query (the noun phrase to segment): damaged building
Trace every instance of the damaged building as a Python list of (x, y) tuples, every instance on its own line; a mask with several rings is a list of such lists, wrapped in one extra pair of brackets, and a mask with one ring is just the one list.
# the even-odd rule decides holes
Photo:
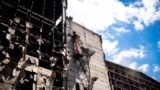
[[(0, 0), (0, 90), (159, 90), (159, 83), (143, 74), (138, 72), (141, 76), (141, 77), (136, 77), (140, 82), (142, 76), (147, 78), (142, 78), (143, 83), (133, 80), (132, 73), (125, 72), (128, 76), (123, 75), (122, 71), (127, 69), (116, 64), (109, 62), (106, 63), (104, 53), (102, 47), (102, 40), (101, 36), (74, 22), (72, 17), (67, 17), (66, 14), (67, 4), (67, 0)], [(149, 88), (144, 85), (147, 83), (153, 83)], [(123, 83), (123, 77), (127, 77), (127, 83)], [(120, 82), (124, 85), (123, 88), (116, 82)], [(118, 79), (116, 75), (120, 75), (120, 80)], [(132, 85), (130, 84), (130, 80), (134, 81)], [(126, 88), (124, 84), (131, 85)], [(141, 84), (145, 86), (145, 88), (141, 87)], [(137, 83), (138, 83), (139, 87), (136, 87)], [(131, 88), (131, 86), (135, 87), (137, 88)], [(119, 73), (115, 72), (118, 70)], [(121, 67), (122, 69), (118, 68)]]
[(68, 85), (68, 90), (110, 90), (109, 82), (106, 65), (105, 63), (103, 50), (102, 47), (102, 40), (101, 36), (76, 23), (72, 21), (72, 17), (69, 17), (67, 20), (67, 30), (66, 28), (67, 33), (67, 37), (68, 49), (69, 47), (71, 57), (68, 69), (68, 77), (67, 75), (68, 80), (67, 87)]
[(143, 73), (129, 68), (122, 66), (106, 60), (106, 65), (108, 70), (108, 74), (111, 90), (160, 90), (160, 83), (149, 77)]
[(109, 82), (106, 70), (106, 66), (104, 60), (104, 56), (101, 44), (102, 43), (101, 36), (88, 30), (80, 25), (73, 22), (71, 17), (66, 17), (67, 0), (1, 0), (0, 3), (0, 90), (94, 90), (102, 90), (109, 89)]
[(68, 62), (66, 42), (66, 16), (67, 0), (0, 0), (0, 80), (1, 84), (0, 86), (0, 90), (64, 90), (64, 77), (65, 67)]

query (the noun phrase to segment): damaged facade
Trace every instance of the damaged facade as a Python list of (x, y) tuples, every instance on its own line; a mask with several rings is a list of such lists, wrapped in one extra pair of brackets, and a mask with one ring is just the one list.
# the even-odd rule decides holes
[(160, 83), (149, 77), (141, 72), (137, 71), (134, 70), (120, 65), (116, 64), (112, 62), (110, 62), (106, 60), (106, 65), (108, 69), (108, 74), (111, 90), (160, 90)]
[(0, 90), (64, 90), (64, 80), (66, 68), (68, 61), (66, 43), (66, 16), (67, 0), (1, 0), (0, 3), (0, 85)]
[(67, 27), (66, 32), (67, 30), (67, 37), (68, 49), (69, 47), (71, 57), (68, 69), (68, 74), (67, 79), (68, 77), (68, 81), (67, 86), (68, 84), (68, 90), (110, 90), (109, 81), (107, 73), (107, 69), (105, 64), (104, 55), (102, 47), (102, 41), (101, 36), (97, 34), (78, 24), (72, 21), (72, 17), (69, 17), (67, 21)]
[(72, 17), (66, 17), (67, 0), (1, 0), (0, 3), (0, 90), (136, 90), (138, 89), (113, 88), (114, 85), (112, 84), (113, 80), (110, 74), (111, 69), (106, 64), (102, 47), (102, 41), (101, 36), (76, 23), (72, 21)]
[(71, 17), (66, 17), (67, 0), (1, 0), (0, 3), (0, 90), (104, 90), (109, 89), (109, 85), (108, 78), (105, 65), (102, 47), (101, 45), (102, 41), (100, 36), (92, 32), (76, 23), (72, 22)]

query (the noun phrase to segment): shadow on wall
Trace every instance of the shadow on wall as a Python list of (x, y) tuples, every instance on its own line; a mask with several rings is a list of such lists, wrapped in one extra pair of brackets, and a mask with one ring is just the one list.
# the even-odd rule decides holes
[(73, 32), (69, 34), (69, 39), (68, 44), (69, 48), (71, 51), (71, 57), (72, 57), (70, 61), (70, 63), (68, 69), (68, 85), (69, 90), (92, 90), (92, 89), (94, 82), (99, 78), (95, 77), (91, 78), (90, 73), (90, 69), (89, 64), (90, 58), (95, 52), (81, 45), (81, 43), (83, 43), (80, 39), (80, 35), (78, 33), (74, 32)]

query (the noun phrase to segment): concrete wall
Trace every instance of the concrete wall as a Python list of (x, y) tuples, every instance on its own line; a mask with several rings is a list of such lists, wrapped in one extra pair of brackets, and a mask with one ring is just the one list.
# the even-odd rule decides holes
[[(97, 81), (95, 81), (93, 85), (93, 89), (91, 90), (110, 90), (109, 81), (107, 73), (107, 69), (105, 64), (103, 51), (102, 47), (102, 43), (101, 36), (95, 33), (80, 25), (76, 23), (71, 20), (68, 20), (67, 23), (67, 37), (68, 47), (70, 51), (70, 54), (71, 58), (68, 70), (68, 81), (67, 86), (68, 84), (68, 90), (76, 90), (76, 83), (80, 84), (79, 85), (80, 90), (84, 90), (83, 86), (86, 87), (88, 87), (88, 83), (87, 79), (94, 77), (98, 77)], [(86, 56), (82, 56), (84, 57), (80, 59), (78, 58), (74, 58), (74, 51), (73, 40), (72, 35), (74, 30), (80, 36), (79, 41), (80, 44), (79, 45), (94, 51), (95, 53), (88, 59), (87, 58)], [(83, 71), (83, 67), (87, 68), (87, 70), (86, 75)], [(90, 63), (87, 63), (87, 59), (89, 62)], [(86, 66), (89, 65), (89, 68)], [(82, 64), (82, 65), (80, 64), (81, 62)]]

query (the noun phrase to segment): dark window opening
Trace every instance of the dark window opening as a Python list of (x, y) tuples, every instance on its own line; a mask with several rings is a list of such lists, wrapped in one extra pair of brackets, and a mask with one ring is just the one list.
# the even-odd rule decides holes
[(80, 86), (79, 83), (76, 83), (76, 90), (80, 90)]
[(130, 89), (128, 84), (125, 84), (124, 82), (123, 87), (128, 90)]

